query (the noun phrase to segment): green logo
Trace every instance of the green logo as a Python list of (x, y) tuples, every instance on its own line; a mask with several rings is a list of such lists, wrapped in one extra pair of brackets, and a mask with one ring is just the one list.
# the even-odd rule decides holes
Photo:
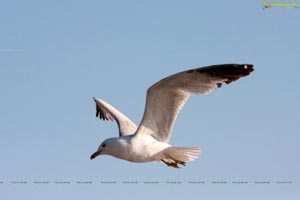
[(287, 8), (299, 8), (300, 6), (300, 2), (272, 2), (270, 3), (266, 1), (264, 1), (263, 5), (263, 9), (271, 8), (272, 7)]

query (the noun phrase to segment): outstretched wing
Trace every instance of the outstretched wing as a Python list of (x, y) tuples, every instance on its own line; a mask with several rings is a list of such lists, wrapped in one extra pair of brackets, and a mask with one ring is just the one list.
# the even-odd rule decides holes
[(247, 64), (223, 64), (221, 65), (217, 65), (199, 68), (186, 71), (175, 74), (161, 80), (150, 87), (147, 92), (146, 104), (144, 114), (140, 125), (137, 131), (137, 134), (149, 134), (158, 140), (163, 142), (167, 142), (169, 141), (172, 129), (177, 116), (180, 110), (191, 95), (204, 95), (220, 87), (225, 83), (228, 84), (242, 77), (249, 75), (254, 70), (253, 65)]
[(128, 118), (123, 114), (115, 108), (103, 100), (95, 97), (93, 97), (94, 100), (96, 104), (96, 117), (98, 117), (102, 120), (106, 121), (107, 120), (116, 121), (118, 125), (119, 131), (119, 136), (129, 135), (133, 134), (137, 130), (137, 126)]

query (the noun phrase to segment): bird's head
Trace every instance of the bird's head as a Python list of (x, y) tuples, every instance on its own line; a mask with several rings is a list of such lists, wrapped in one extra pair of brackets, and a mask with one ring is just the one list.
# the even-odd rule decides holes
[(91, 155), (90, 159), (92, 160), (93, 159), (97, 157), (97, 156), (104, 155), (113, 155), (117, 148), (115, 148), (119, 145), (118, 144), (117, 138), (111, 138), (104, 140), (99, 146), (97, 151)]

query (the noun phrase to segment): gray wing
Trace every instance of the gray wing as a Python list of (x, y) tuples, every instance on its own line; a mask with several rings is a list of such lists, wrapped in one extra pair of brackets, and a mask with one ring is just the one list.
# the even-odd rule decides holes
[(161, 80), (153, 85), (148, 89), (144, 114), (140, 125), (137, 131), (137, 134), (149, 134), (158, 140), (163, 142), (167, 142), (169, 141), (172, 129), (177, 116), (180, 110), (191, 95), (204, 95), (220, 87), (225, 83), (228, 84), (242, 77), (249, 75), (254, 70), (253, 65), (247, 64), (225, 64), (221, 65), (217, 65), (199, 68), (186, 71), (175, 74)]
[(95, 97), (93, 97), (94, 100), (96, 104), (96, 116), (105, 121), (107, 120), (116, 121), (118, 125), (119, 132), (119, 136), (129, 135), (133, 134), (137, 130), (137, 126), (128, 118), (123, 114), (115, 108), (103, 100)]

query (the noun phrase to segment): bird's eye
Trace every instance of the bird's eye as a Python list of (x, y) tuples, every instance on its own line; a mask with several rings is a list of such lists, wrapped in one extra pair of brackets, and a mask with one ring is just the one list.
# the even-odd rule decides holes
[(106, 146), (106, 144), (102, 144), (102, 148), (105, 148)]

